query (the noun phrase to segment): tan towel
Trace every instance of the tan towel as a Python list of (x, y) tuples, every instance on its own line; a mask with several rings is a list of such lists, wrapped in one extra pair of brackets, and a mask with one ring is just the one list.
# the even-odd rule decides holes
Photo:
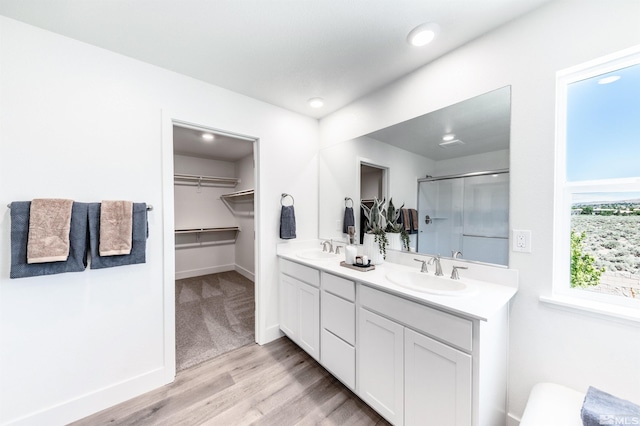
[(401, 209), (401, 210), (403, 217), (403, 222), (405, 231), (410, 231), (411, 229), (411, 225), (409, 209)]
[(411, 230), (416, 232), (419, 230), (419, 226), (418, 213), (416, 209), (409, 209), (411, 218)]
[(66, 261), (69, 255), (69, 239), (73, 201), (64, 199), (33, 199), (30, 206), (28, 238), (27, 247), (27, 264)]
[(132, 220), (133, 202), (129, 201), (108, 201), (103, 200), (101, 204), (100, 213), (100, 231), (99, 252), (100, 256), (128, 255), (131, 251), (132, 243)]

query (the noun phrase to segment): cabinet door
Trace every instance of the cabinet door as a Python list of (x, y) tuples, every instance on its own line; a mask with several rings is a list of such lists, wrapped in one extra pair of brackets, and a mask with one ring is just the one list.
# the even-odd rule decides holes
[(442, 426), (470, 426), (472, 419), (472, 393), (471, 356), (406, 328), (405, 333), (405, 421), (407, 426), (431, 424)]
[(298, 309), (297, 300), (297, 289), (298, 285), (296, 280), (286, 275), (280, 274), (279, 299), (279, 315), (280, 329), (290, 338), (295, 341), (298, 337), (297, 316)]
[(359, 315), (358, 356), (358, 395), (378, 412), (393, 424), (398, 425), (403, 425), (404, 391), (403, 358), (403, 335), (404, 327), (396, 323), (360, 307)]
[(319, 361), (320, 349), (320, 340), (319, 336), (320, 328), (320, 313), (319, 309), (320, 303), (319, 289), (298, 281), (297, 294), (297, 302), (298, 310), (297, 314), (298, 320), (298, 344), (315, 359)]

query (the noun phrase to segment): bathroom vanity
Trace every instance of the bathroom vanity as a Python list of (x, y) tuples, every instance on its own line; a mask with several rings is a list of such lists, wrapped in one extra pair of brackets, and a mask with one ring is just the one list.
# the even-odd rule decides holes
[[(432, 272), (420, 277), (420, 265), (412, 259), (421, 256), (414, 253), (394, 253), (394, 264), (388, 261), (369, 272), (356, 271), (340, 266), (343, 255), (314, 254), (316, 249), (302, 251), (286, 244), (278, 248), (280, 321), (281, 330), (370, 406), (395, 425), (415, 425), (496, 426), (505, 424), (507, 367), (508, 321), (508, 303), (517, 291), (517, 271), (473, 264), (464, 276), (478, 276), (483, 279), (462, 278), (459, 283), (449, 278), (452, 265), (443, 261), (444, 276), (437, 280), (451, 280), (451, 289), (423, 291), (419, 283), (405, 286), (398, 276), (432, 279)], [(467, 286), (464, 290), (457, 291), (456, 284)]]

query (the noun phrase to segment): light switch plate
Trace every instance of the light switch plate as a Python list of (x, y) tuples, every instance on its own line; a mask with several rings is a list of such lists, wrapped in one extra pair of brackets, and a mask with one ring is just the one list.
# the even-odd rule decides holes
[(522, 252), (531, 253), (531, 230), (515, 230), (514, 228), (512, 236), (512, 250), (518, 252)]

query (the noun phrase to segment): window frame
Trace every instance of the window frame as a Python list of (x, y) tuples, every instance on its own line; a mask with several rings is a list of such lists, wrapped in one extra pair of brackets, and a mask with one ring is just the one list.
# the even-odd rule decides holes
[(566, 175), (566, 154), (567, 91), (570, 84), (631, 66), (640, 64), (640, 45), (556, 72), (556, 128), (554, 166), (555, 171), (554, 184), (553, 275), (552, 298), (580, 304), (594, 302), (610, 306), (613, 310), (617, 306), (621, 307), (640, 308), (640, 300), (588, 291), (583, 289), (570, 287), (570, 250), (571, 208), (573, 194), (597, 192), (640, 192), (640, 178), (609, 179), (567, 182)]

